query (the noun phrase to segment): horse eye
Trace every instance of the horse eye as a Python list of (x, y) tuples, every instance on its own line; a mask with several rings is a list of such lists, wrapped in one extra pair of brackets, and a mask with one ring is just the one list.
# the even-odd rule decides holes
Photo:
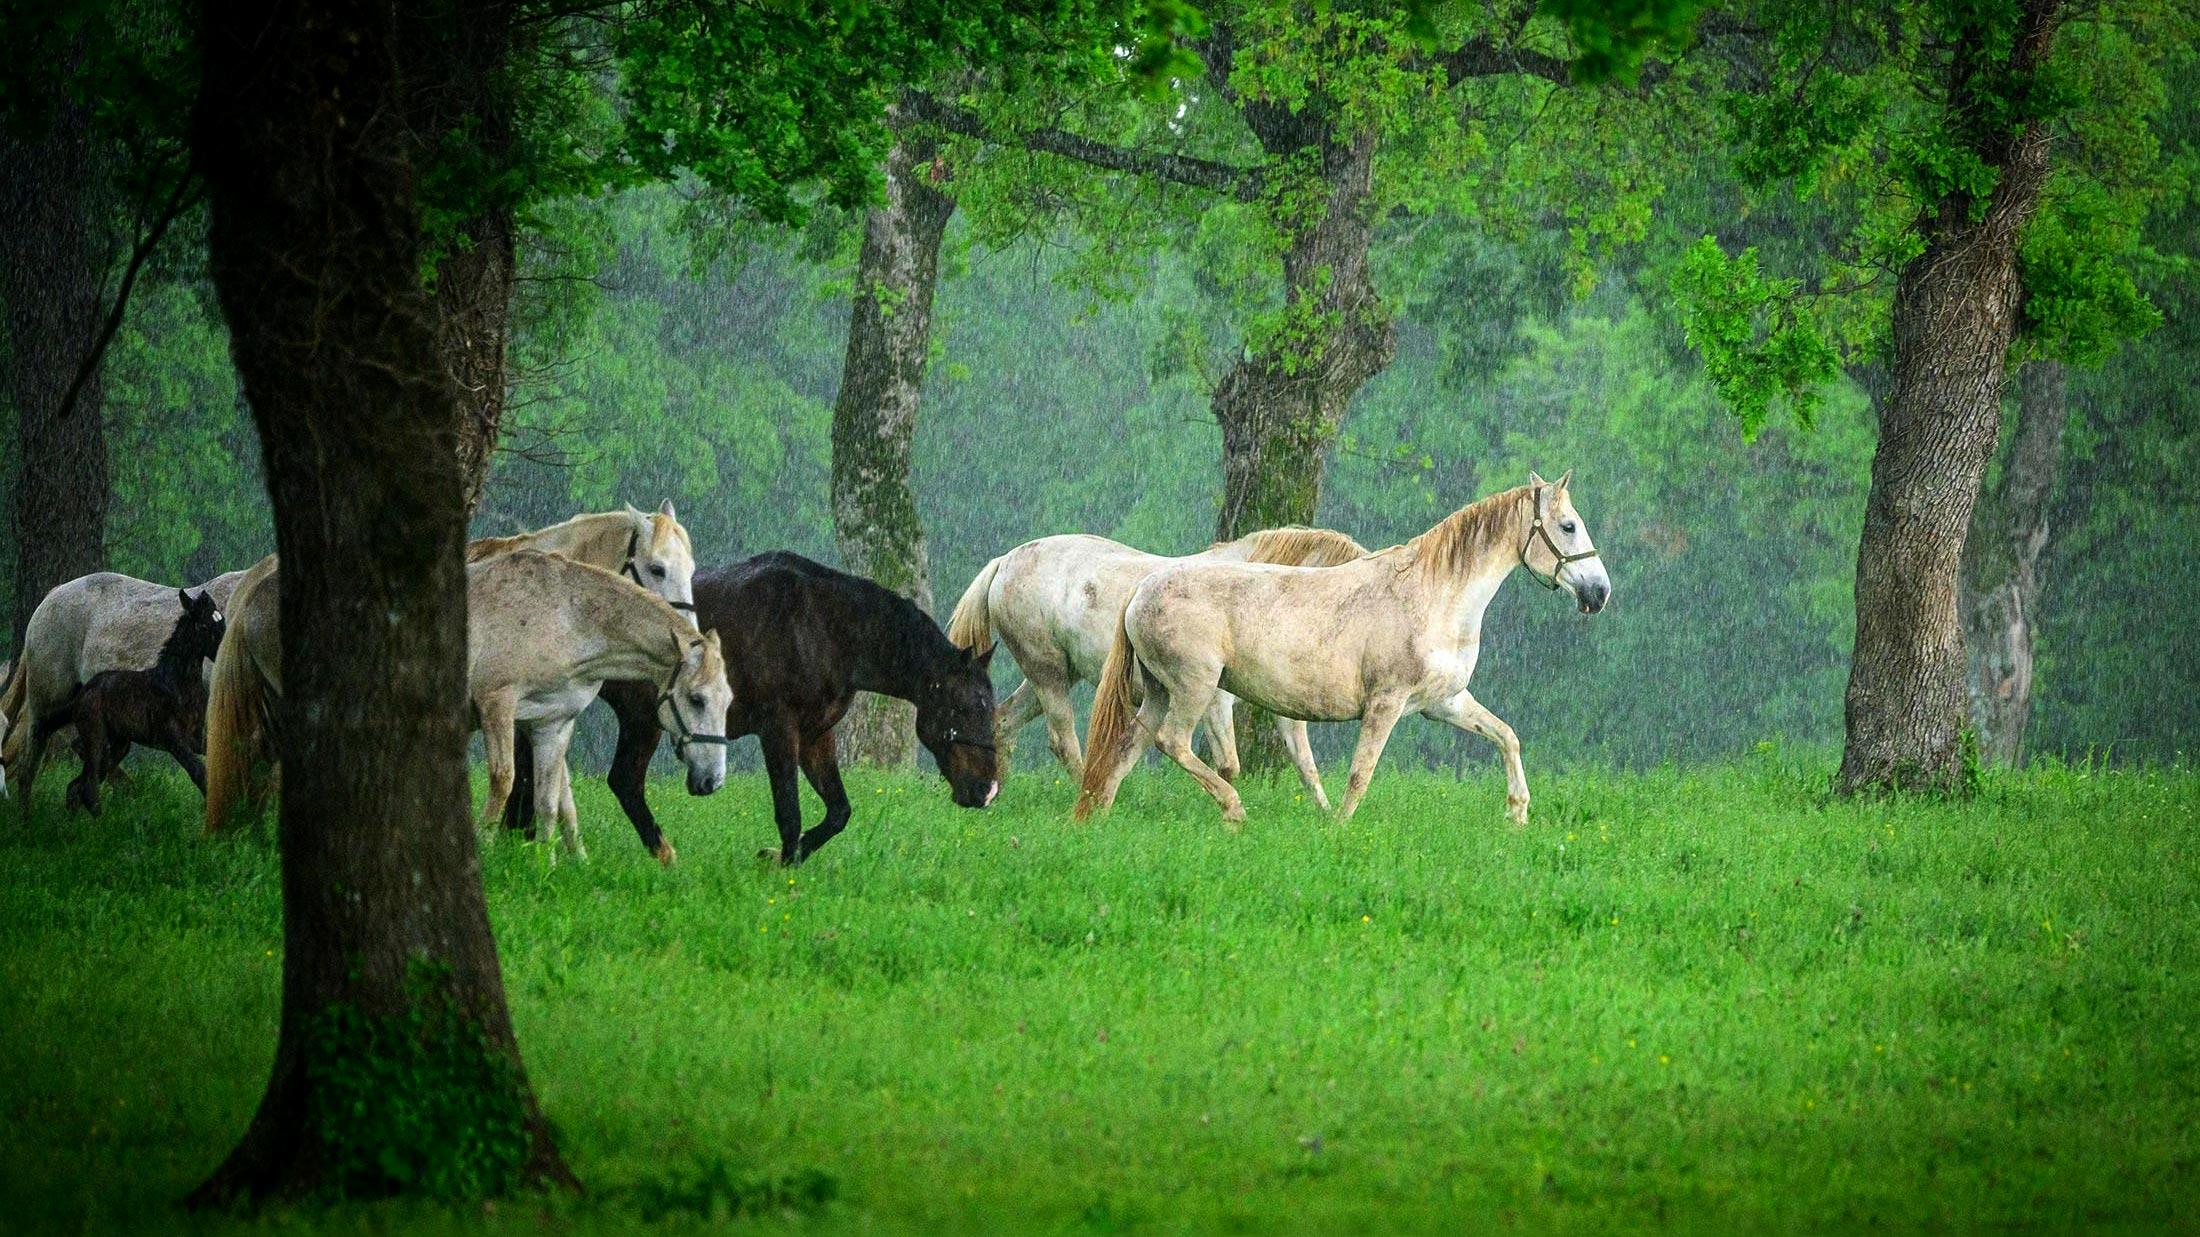
[(650, 569), (652, 575), (656, 578), (662, 579), (666, 577), (667, 572), (664, 566), (660, 564), (653, 564)]
[(1562, 531), (1566, 533), (1571, 534), (1577, 530), (1577, 524), (1573, 521), (1570, 520), (1562, 522), (1561, 527)]
[(703, 707), (705, 702), (703, 697), (698, 693), (692, 693), (689, 697), (690, 705), (698, 708)]

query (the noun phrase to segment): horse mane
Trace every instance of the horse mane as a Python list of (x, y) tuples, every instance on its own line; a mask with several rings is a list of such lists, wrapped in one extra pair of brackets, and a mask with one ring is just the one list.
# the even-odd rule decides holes
[(1533, 486), (1522, 485), (1493, 494), (1463, 506), (1403, 546), (1407, 562), (1419, 566), (1425, 579), (1455, 576), (1471, 568), (1494, 545), (1513, 536), (1519, 503), (1531, 495)]
[(1331, 530), (1298, 525), (1287, 525), (1277, 528), (1260, 530), (1228, 543), (1216, 542), (1210, 549), (1228, 544), (1245, 546), (1248, 562), (1315, 567), (1334, 566), (1366, 556), (1368, 551), (1348, 535)]
[(613, 520), (620, 521), (637, 534), (647, 527), (654, 541), (664, 535), (663, 525), (669, 524), (685, 538), (685, 530), (677, 522), (660, 514), (646, 517), (631, 510), (620, 512), (592, 512), (578, 514), (558, 523), (502, 537), (486, 537), (469, 541), (465, 560), (470, 564), (526, 550), (554, 541), (559, 533), (578, 530), (579, 526)]
[(540, 563), (545, 570), (566, 573), (574, 579), (612, 586), (615, 594), (623, 590), (641, 595), (666, 621), (683, 628), (692, 628), (694, 624), (658, 594), (637, 584), (622, 574), (550, 552), (530, 549), (521, 549), (498, 556), (498, 562)]

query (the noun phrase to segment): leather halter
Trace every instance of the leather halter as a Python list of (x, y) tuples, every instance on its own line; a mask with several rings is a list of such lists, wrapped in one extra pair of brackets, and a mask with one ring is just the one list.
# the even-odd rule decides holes
[(730, 746), (731, 740), (724, 734), (705, 734), (692, 731), (681, 713), (673, 688), (678, 679), (684, 660), (676, 660), (672, 674), (658, 696), (657, 703), (660, 712), (669, 708), (672, 725), (666, 728), (672, 733), (676, 752), (692, 744)]
[[(644, 579), (637, 565), (637, 554), (639, 547), (639, 530), (631, 531), (622, 573), (632, 579), (634, 583), (648, 591), (655, 592)], [(694, 613), (697, 608), (691, 603), (666, 598), (667, 604), (678, 610)]]
[[(1520, 563), (1537, 582), (1554, 591), (1561, 587), (1557, 574), (1566, 564), (1599, 556), (1595, 548), (1571, 554), (1563, 553), (1551, 537), (1543, 517), (1542, 493), (1539, 489), (1534, 496), (1536, 509), (1530, 531), (1523, 541), (1519, 551)], [(1539, 538), (1553, 555), (1556, 561), (1550, 575), (1546, 577), (1529, 564), (1527, 555), (1530, 545)]]

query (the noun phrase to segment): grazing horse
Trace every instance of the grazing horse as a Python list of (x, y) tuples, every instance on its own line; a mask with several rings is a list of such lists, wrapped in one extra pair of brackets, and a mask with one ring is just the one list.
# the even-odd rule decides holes
[[(722, 636), (735, 699), (726, 721), (729, 736), (758, 735), (770, 781), (781, 864), (797, 865), (845, 828), (853, 811), (840, 777), (833, 729), (860, 689), (914, 702), (917, 737), (934, 758), (958, 806), (987, 807), (999, 790), (991, 725), (994, 703), (986, 655), (972, 654), (951, 644), (930, 617), (906, 599), (869, 580), (784, 552), (774, 552), (696, 576), (697, 615), (703, 629)], [(660, 836), (643, 791), (660, 724), (650, 708), (652, 684), (613, 682), (601, 694), (619, 718), (619, 738), (608, 781), (647, 847)], [(825, 803), (827, 815), (805, 833), (796, 769)], [(507, 825), (521, 829), (529, 823), (523, 805), (507, 814)]]
[[(642, 679), (654, 693), (649, 714), (672, 734), (687, 765), (690, 793), (712, 794), (724, 781), (726, 743), (722, 726), (731, 697), (716, 635), (703, 636), (663, 599), (610, 572), (555, 555), (516, 549), (468, 566), (468, 692), (487, 750), (490, 785), (484, 824), (500, 818), (515, 783), (515, 731), (524, 725), (531, 733), (533, 803), (545, 819), (557, 819), (565, 849), (585, 858), (564, 757), (575, 720), (608, 678)], [(221, 827), (243, 786), (269, 719), (268, 697), (281, 695), (277, 619), (280, 578), (269, 561), (255, 568), (236, 595), (237, 633), (221, 644), (208, 708), (209, 768), (207, 804), (209, 830)], [(668, 865), (674, 857), (667, 845), (657, 856)]]
[[(211, 596), (178, 590), (184, 610), (150, 670), (109, 670), (101, 672), (55, 708), (39, 717), (37, 740), (42, 746), (55, 732), (74, 725), (81, 770), (69, 787), (64, 801), (96, 817), (101, 812), (98, 784), (126, 755), (134, 743), (167, 751), (204, 793), (205, 771), (199, 756), (207, 695), (204, 665), (219, 649), (225, 617)], [(28, 801), (32, 787), (28, 778), (23, 789)]]
[[(1570, 471), (1553, 486), (1531, 473), (1531, 483), (1469, 504), (1404, 545), (1325, 570), (1245, 564), (1187, 564), (1154, 573), (1137, 588), (1120, 619), (1094, 707), (1089, 758), (1076, 816), (1110, 806), (1120, 783), (1150, 744), (1158, 746), (1211, 792), (1232, 827), (1246, 816), (1238, 793), (1192, 752), (1190, 732), (1219, 689), (1285, 716), (1313, 720), (1362, 721), (1340, 817), (1353, 815), (1393, 726), (1411, 711), (1481, 734), (1498, 745), (1506, 762), (1509, 815), (1525, 824), (1529, 798), (1516, 735), (1469, 694), (1485, 609), (1514, 568), (1522, 567), (1547, 587), (1568, 589), (1585, 615), (1603, 608), (1611, 584), (1569, 493)], [(1132, 724), (1133, 694), (1143, 701)]]
[[(110, 572), (98, 572), (54, 587), (39, 603), (28, 622), (14, 674), (0, 693), (0, 714), (8, 718), (0, 758), (26, 788), (34, 780), (46, 750), (36, 722), (95, 676), (107, 670), (141, 670), (151, 668), (180, 616), (177, 588)], [(217, 576), (196, 590), (226, 610), (243, 571)], [(22, 810), (30, 810), (27, 795)]]
[[(986, 564), (955, 607), (947, 629), (950, 640), (973, 651), (989, 651), (996, 636), (1008, 646), (1025, 679), (999, 708), (995, 730), (1005, 773), (1014, 733), (1043, 711), (1052, 750), (1074, 777), (1084, 770), (1069, 690), (1080, 681), (1098, 681), (1122, 609), (1139, 583), (1156, 570), (1182, 563), (1251, 562), (1319, 567), (1350, 561), (1368, 552), (1347, 535), (1323, 529), (1288, 527), (1257, 532), (1185, 557), (1161, 557), (1095, 535), (1056, 535), (1028, 542)], [(1238, 768), (1231, 695), (1217, 692), (1208, 719), (1210, 741), (1223, 777), (1234, 781)], [(1323, 807), (1329, 806), (1316, 772), (1304, 722), (1279, 718), (1283, 737), (1310, 792)]]

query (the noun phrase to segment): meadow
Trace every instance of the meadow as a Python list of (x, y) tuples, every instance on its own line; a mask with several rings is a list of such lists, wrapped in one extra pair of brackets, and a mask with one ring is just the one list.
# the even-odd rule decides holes
[[(739, 776), (713, 800), (652, 788), (682, 861), (663, 871), (638, 847), (598, 778), (581, 784), (591, 861), (557, 863), (506, 839), (484, 857), (490, 900), (526, 1065), (588, 1194), (447, 1212), (430, 1205), (278, 1209), (251, 1226), (324, 1231), (621, 1232), (642, 1223), (814, 1232), (1535, 1231), (2180, 1228), (2200, 1200), (2200, 778), (2182, 771), (2047, 769), (1991, 776), (1968, 801), (1833, 802), (1818, 763), (1767, 752), (1704, 770), (1534, 772), (1536, 821), (1523, 831), (1504, 824), (1498, 776), (1384, 773), (1351, 824), (1328, 822), (1281, 782), (1249, 794), (1252, 823), (1233, 836), (1184, 777), (1148, 767), (1104, 822), (1070, 824), (1071, 789), (1053, 770), (1019, 775), (989, 812), (956, 810), (936, 779), (854, 773), (856, 823), (809, 865), (790, 874), (753, 858), (772, 837), (761, 779)], [(244, 1221), (181, 1215), (172, 1203), (217, 1162), (250, 1116), (275, 1042), (281, 936), (275, 853), (264, 840), (201, 840), (189, 784), (148, 769), (93, 822), (60, 813), (58, 778), (27, 827), (0, 816), (0, 1229), (224, 1232)]]

